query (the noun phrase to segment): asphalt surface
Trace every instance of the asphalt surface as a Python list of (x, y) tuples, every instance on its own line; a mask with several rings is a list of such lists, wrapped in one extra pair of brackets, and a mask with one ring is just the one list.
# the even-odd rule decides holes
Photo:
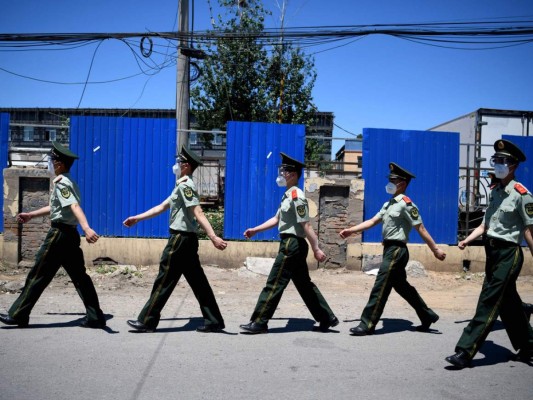
[[(108, 317), (106, 330), (85, 329), (77, 326), (84, 314), (82, 304), (71, 285), (57, 285), (47, 289), (33, 311), (29, 327), (24, 329), (0, 325), (0, 399), (263, 399), (384, 399), (533, 399), (533, 370), (530, 365), (510, 360), (514, 353), (502, 325), (498, 322), (470, 368), (456, 371), (443, 360), (453, 352), (455, 344), (471, 316), (472, 305), (448, 308), (442, 311), (434, 304), (441, 317), (430, 333), (415, 332), (414, 327), (419, 323), (413, 310), (395, 294), (391, 295), (381, 323), (373, 336), (357, 337), (349, 335), (349, 328), (358, 324), (357, 319), (366, 301), (373, 278), (356, 277), (365, 282), (359, 294), (326, 285), (323, 278), (317, 283), (342, 322), (327, 333), (312, 331), (314, 323), (292, 284), (286, 291), (267, 334), (251, 335), (240, 334), (239, 325), (247, 322), (265, 278), (245, 278), (234, 274), (219, 282), (210, 278), (225, 319), (226, 329), (221, 333), (199, 333), (194, 330), (202, 323), (195, 298), (185, 282), (180, 282), (164, 311), (160, 325), (155, 333), (133, 333), (125, 322), (134, 319), (149, 295), (150, 287), (137, 287), (131, 290), (98, 289), (102, 306)], [(0, 309), (4, 312), (16, 298), (16, 294), (1, 294)], [(420, 280), (412, 282), (416, 286), (423, 286)], [(470, 293), (475, 300), (479, 291)]]

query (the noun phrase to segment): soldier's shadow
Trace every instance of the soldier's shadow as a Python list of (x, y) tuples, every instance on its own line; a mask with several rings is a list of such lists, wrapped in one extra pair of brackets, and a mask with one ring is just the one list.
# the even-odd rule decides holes
[[(285, 320), (287, 321), (286, 325), (282, 327), (277, 327), (269, 328), (268, 333), (287, 333), (291, 332), (312, 331), (315, 326), (316, 322), (314, 320), (307, 318), (273, 318), (270, 320), (277, 320), (275, 321)], [(329, 332), (339, 332), (334, 330), (330, 329)]]
[(514, 353), (507, 348), (494, 343), (493, 341), (485, 341), (478, 352), (484, 355), (484, 357), (480, 359), (476, 358), (472, 361), (472, 366), (482, 366), (493, 365), (510, 361), (513, 357)]
[[(80, 317), (73, 320), (61, 322), (43, 323), (31, 323), (23, 329), (43, 329), (56, 328), (75, 327), (79, 327), (81, 322), (85, 319), (85, 313), (61, 313), (47, 312), (46, 315), (78, 316)], [(120, 333), (117, 331), (113, 331), (108, 325), (100, 330), (102, 330), (108, 333)], [(104, 314), (106, 321), (107, 321), (113, 318), (113, 314)], [(3, 329), (20, 329), (19, 327), (15, 326), (7, 326)]]
[[(481, 347), (479, 351), (484, 357), (482, 358), (475, 358), (470, 362), (470, 367), (474, 367), (494, 365), (508, 362), (513, 359), (514, 353), (507, 348), (496, 344), (492, 341), (488, 340)], [(457, 370), (457, 368), (449, 365), (444, 368), (450, 370)]]
[[(192, 317), (190, 318), (165, 318), (160, 320), (160, 322), (165, 321), (187, 321), (184, 325), (180, 326), (170, 327), (166, 327), (159, 325), (154, 333), (184, 332), (191, 331), (196, 331), (197, 328), (204, 325), (204, 319), (197, 317)], [(232, 335), (237, 335), (237, 333), (227, 332), (225, 329), (217, 333)], [(129, 332), (135, 333), (138, 331), (132, 330)]]
[[(378, 324), (376, 330), (374, 331), (374, 335), (379, 335), (395, 333), (406, 331), (412, 331), (416, 332), (416, 327), (413, 322), (408, 320), (396, 318), (382, 318)], [(431, 328), (425, 333), (438, 334), (443, 334), (439, 330)], [(353, 322), (360, 321), (360, 319), (354, 319), (356, 320), (344, 321), (345, 322)]]

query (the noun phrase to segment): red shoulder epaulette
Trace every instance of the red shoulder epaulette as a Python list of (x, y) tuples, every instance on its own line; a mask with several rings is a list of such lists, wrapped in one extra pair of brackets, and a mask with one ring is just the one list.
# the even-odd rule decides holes
[(409, 205), (410, 204), (412, 203), (411, 199), (408, 197), (404, 195), (402, 199), (404, 202), (405, 200), (405, 203)]
[(519, 193), (523, 195), (527, 193), (528, 191), (524, 186), (519, 183), (516, 183), (514, 186), (515, 190), (519, 192)]
[(298, 197), (297, 191), (298, 190), (294, 189), (291, 194), (292, 200), (296, 200)]

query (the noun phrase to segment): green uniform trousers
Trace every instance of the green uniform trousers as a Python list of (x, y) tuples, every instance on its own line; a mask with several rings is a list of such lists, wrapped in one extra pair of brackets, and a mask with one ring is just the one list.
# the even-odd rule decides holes
[(533, 332), (522, 306), (522, 302), (516, 288), (516, 281), (520, 273), (523, 262), (523, 253), (521, 247), (517, 246), (499, 248), (491, 247), (488, 243), (485, 247), (486, 258), (485, 277), (474, 317), (465, 329), (456, 346), (456, 351), (463, 350), (467, 352), (470, 358), (474, 357), (490, 332), (499, 315), (512, 344), (515, 350), (524, 349), (533, 349)]
[(280, 301), (284, 291), (291, 279), (307, 307), (316, 321), (321, 322), (328, 323), (334, 315), (325, 299), (317, 287), (311, 280), (306, 260), (309, 247), (305, 239), (291, 235), (282, 234), (279, 251), (267, 280), (266, 285), (261, 292), (256, 306), (250, 321), (263, 324), (267, 324), (272, 317)]
[(198, 254), (198, 239), (196, 233), (186, 232), (172, 233), (160, 259), (159, 273), (154, 283), (150, 297), (138, 317), (138, 321), (150, 328), (155, 329), (159, 323), (161, 312), (182, 275), (184, 275), (192, 290), (199, 304), (206, 325), (218, 324), (223, 326), (224, 322), (209, 282), (201, 266)]
[(386, 245), (384, 249), (382, 262), (367, 304), (365, 307), (361, 316), (361, 324), (366, 326), (366, 330), (373, 331), (382, 314), (391, 291), (393, 289), (413, 307), (422, 323), (429, 323), (435, 320), (437, 316), (425, 303), (415, 288), (408, 283), (405, 268), (409, 259), (409, 253), (406, 245)]
[(45, 289), (51, 281), (61, 266), (65, 269), (72, 281), (85, 307), (88, 321), (105, 321), (94, 285), (91, 279), (87, 274), (85, 269), (83, 253), (80, 247), (80, 237), (75, 226), (71, 226), (55, 223), (51, 228), (37, 254), (35, 263), (28, 275), (22, 292), (9, 310), (9, 314), (12, 318), (20, 323), (27, 323), (32, 309)]

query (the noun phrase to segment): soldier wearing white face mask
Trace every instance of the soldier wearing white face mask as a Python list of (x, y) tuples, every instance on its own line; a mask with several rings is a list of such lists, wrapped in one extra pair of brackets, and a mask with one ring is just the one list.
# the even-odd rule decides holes
[(517, 359), (529, 363), (533, 353), (533, 331), (528, 321), (527, 310), (529, 306), (523, 304), (517, 292), (516, 281), (521, 269), (524, 258), (520, 245), (527, 230), (528, 243), (533, 232), (533, 196), (524, 186), (515, 181), (515, 172), (520, 162), (527, 161), (524, 153), (510, 141), (499, 140), (494, 143), (495, 152), (490, 162), (494, 166), (496, 178), (500, 181), (492, 188), (489, 198), (489, 204), (483, 222), (464, 240), (459, 243), (458, 248), (463, 249), (472, 241), (482, 235), (486, 234), (485, 245), (486, 260), (485, 277), (474, 317), (464, 331), (455, 348), (456, 354), (446, 357), (446, 361), (458, 368), (467, 367), (485, 340), (498, 316), (501, 318), (513, 347), (518, 350)]
[(210, 285), (200, 263), (198, 252), (199, 244), (197, 234), (198, 224), (204, 229), (216, 249), (223, 250), (227, 247), (227, 243), (221, 238), (217, 236), (202, 210), (200, 202), (192, 176), (197, 167), (202, 165), (199, 156), (192, 151), (182, 147), (179, 156), (179, 160), (173, 168), (174, 174), (179, 175), (176, 185), (169, 197), (160, 204), (140, 214), (128, 217), (123, 223), (126, 227), (131, 227), (139, 222), (156, 216), (170, 209), (170, 237), (163, 251), (160, 262), (159, 273), (154, 283), (150, 297), (136, 320), (127, 320), (128, 325), (139, 332), (151, 332), (155, 331), (159, 323), (162, 311), (182, 275), (185, 277), (199, 303), (201, 312), (204, 319), (204, 325), (198, 327), (196, 331), (205, 333), (218, 332), (222, 331), (225, 327), (224, 321)]
[(311, 225), (310, 220), (308, 203), (303, 192), (298, 186), (298, 181), (305, 165), (283, 153), (279, 153), (282, 159), (280, 174), (276, 180), (277, 185), (287, 189), (282, 198), (279, 209), (273, 217), (258, 226), (246, 229), (244, 236), (249, 239), (258, 233), (277, 226), (281, 237), (279, 251), (264, 288), (260, 294), (256, 306), (248, 324), (239, 325), (245, 333), (252, 334), (268, 333), (268, 322), (273, 316), (288, 283), (292, 280), (308, 309), (319, 324), (316, 329), (325, 332), (340, 323), (318, 288), (311, 280), (306, 259), (309, 247), (305, 238), (309, 240), (315, 259), (321, 262), (326, 261), (326, 256), (319, 247), (318, 239)]
[(411, 228), (414, 227), (439, 260), (444, 260), (446, 255), (435, 243), (430, 235), (424, 227), (417, 207), (405, 194), (408, 184), (414, 175), (395, 163), (389, 163), (389, 181), (385, 188), (386, 192), (393, 196), (374, 217), (355, 226), (341, 231), (339, 236), (346, 238), (353, 234), (357, 234), (382, 222), (383, 247), (383, 260), (367, 304), (361, 316), (361, 321), (359, 325), (350, 329), (351, 335), (362, 336), (373, 334), (383, 311), (391, 291), (393, 289), (413, 307), (421, 321), (421, 325), (416, 328), (417, 331), (428, 332), (430, 325), (438, 320), (439, 316), (427, 306), (414, 287), (407, 282), (405, 268), (409, 259), (409, 253), (406, 245)]

